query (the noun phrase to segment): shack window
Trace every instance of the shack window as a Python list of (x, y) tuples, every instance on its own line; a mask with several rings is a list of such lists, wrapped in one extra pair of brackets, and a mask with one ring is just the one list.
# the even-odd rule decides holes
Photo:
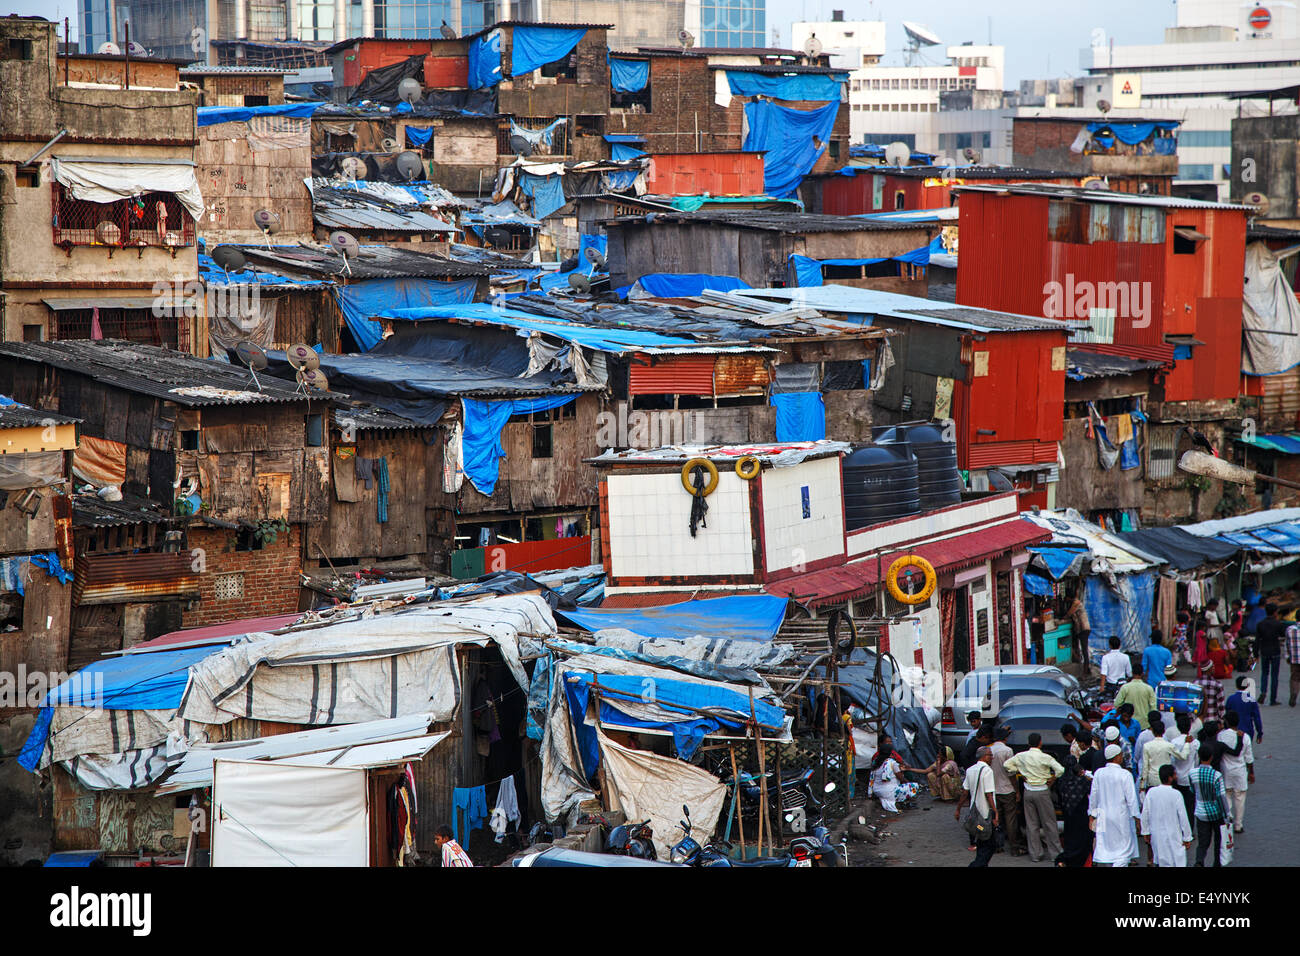
[(1175, 225), (1173, 229), (1174, 236), (1173, 243), (1173, 251), (1175, 255), (1195, 255), (1201, 243), (1210, 237), (1191, 226), (1181, 226)]
[(1089, 208), (1084, 204), (1060, 201), (1049, 201), (1048, 236), (1049, 241), (1081, 244), (1087, 241), (1091, 218)]
[(0, 61), (11, 60), (33, 60), (33, 42), (29, 39), (6, 38), (0, 40)]
[[(569, 124), (565, 123), (553, 127), (550, 132), (550, 144), (543, 140), (534, 146), (532, 155), (567, 155), (569, 151)], [(543, 130), (555, 123), (556, 117), (514, 117), (514, 124), (518, 127), (529, 130)], [(507, 120), (498, 129), (498, 155), (515, 155), (517, 151), (511, 144), (511, 124)]]
[(246, 94), (243, 98), (243, 104), (245, 107), (264, 106), (270, 105), (268, 95), (258, 95)]
[(39, 342), (44, 340), (44, 327), (39, 324), (24, 324), (22, 328), (22, 337), (24, 342)]
[(16, 169), (15, 175), (16, 185), (20, 188), (35, 188), (40, 186), (40, 172), (39, 167), (33, 166), (21, 166)]
[(323, 417), (320, 413), (306, 416), (306, 444), (310, 447), (321, 447), (324, 443)]
[(552, 457), (552, 425), (548, 424), (534, 425), (532, 439), (532, 458), (537, 459), (547, 459)]
[(214, 582), (214, 598), (219, 601), (225, 600), (242, 599), (244, 595), (244, 576), (242, 572), (216, 575)]
[[(24, 597), (15, 591), (0, 591), (0, 633), (22, 630), (24, 623)], [(23, 573), (21, 569), (18, 573)]]
[(981, 608), (976, 611), (975, 617), (976, 629), (976, 642), (979, 647), (988, 644), (989, 640), (989, 610), (986, 608)]
[(577, 83), (577, 58), (576, 53), (571, 53), (560, 59), (544, 64), (540, 69), (540, 76), (556, 79), (557, 83)]
[(1148, 447), (1147, 478), (1152, 479), (1166, 479), (1174, 477), (1177, 439), (1181, 426), (1150, 426), (1148, 430)]
[(57, 182), (52, 189), (52, 223), (54, 244), (62, 246), (83, 245), (112, 245), (120, 247), (154, 246), (161, 247), (190, 246), (195, 243), (195, 224), (188, 212), (172, 193), (155, 192), (111, 203), (99, 203), (75, 199)]
[(54, 316), (52, 340), (89, 339), (96, 338), (117, 339), (175, 349), (189, 347), (188, 323), (185, 319), (166, 315), (157, 317), (151, 309), (92, 308), (88, 309), (59, 309)]
[(894, 197), (894, 210), (902, 210), (906, 208), (906, 198), (904, 190), (896, 190)]
[(182, 430), (180, 433), (180, 446), (182, 450), (199, 450), (199, 430), (195, 429), (193, 430)]

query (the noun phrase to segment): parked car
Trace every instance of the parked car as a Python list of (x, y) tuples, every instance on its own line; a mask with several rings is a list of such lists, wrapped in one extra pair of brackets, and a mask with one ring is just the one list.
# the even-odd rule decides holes
[(986, 720), (999, 719), (1003, 704), (1013, 699), (1023, 697), (1054, 697), (1066, 703), (1083, 715), (1088, 709), (1087, 701), (1077, 681), (1065, 674), (1048, 674), (1001, 675), (992, 682), (978, 708)]
[(1070, 747), (1060, 737), (1060, 727), (1068, 721), (1078, 726), (1084, 715), (1082, 711), (1058, 697), (1041, 695), (1013, 697), (1002, 702), (998, 717), (999, 725), (1008, 727), (1011, 731), (1007, 743), (1016, 753), (1027, 749), (1029, 735), (1036, 732), (1041, 735), (1044, 750), (1063, 763)]
[(974, 710), (981, 710), (986, 694), (998, 676), (1054, 674), (1069, 678), (1057, 667), (1050, 665), (1002, 665), (975, 669), (967, 673), (954, 689), (940, 712), (937, 730), (941, 745), (952, 747), (956, 754), (965, 744), (970, 728), (966, 720), (966, 714)]

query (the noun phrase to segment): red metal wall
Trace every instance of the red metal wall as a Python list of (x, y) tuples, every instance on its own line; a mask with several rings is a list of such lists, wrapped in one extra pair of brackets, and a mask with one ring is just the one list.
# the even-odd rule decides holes
[[(954, 204), (951, 184), (926, 186), (924, 179), (908, 176), (860, 172), (853, 176), (838, 176), (824, 180), (822, 196), (823, 210), (826, 214), (849, 215), (895, 211), (895, 193), (901, 189), (905, 195), (905, 210), (945, 208)], [(876, 175), (883, 175), (885, 179), (880, 206), (875, 206), (873, 180)], [(995, 179), (979, 179), (980, 185), (1022, 181), (1023, 179)], [(1077, 184), (1077, 179), (1069, 177), (1046, 181), (1063, 184)]]
[(654, 153), (647, 174), (647, 187), (651, 194), (674, 196), (709, 194), (717, 196), (743, 196), (762, 195), (764, 191), (763, 157), (761, 153), (718, 152), (714, 153)]
[(651, 365), (642, 364), (643, 359), (639, 358), (633, 361), (629, 369), (629, 395), (658, 394), (677, 394), (710, 395), (714, 394), (714, 377), (715, 355), (700, 356), (674, 356), (657, 361)]
[[(972, 378), (957, 390), (963, 394), (958, 409), (959, 459), (963, 467), (1039, 462), (1044, 458), (1043, 448), (1062, 439), (1065, 369), (1052, 370), (1052, 350), (1066, 346), (1066, 334), (1052, 331), (989, 334), (983, 342), (973, 342), (973, 352), (988, 352), (988, 374)], [(980, 430), (995, 432), (981, 436)]]
[(365, 39), (343, 54), (343, 85), (350, 88), (356, 86), (372, 70), (399, 62), (413, 55), (425, 54), (424, 85), (434, 88), (466, 87), (468, 83), (467, 56), (430, 56), (432, 45), (430, 40), (411, 40)]
[(590, 536), (584, 536), (490, 546), (484, 549), (484, 566), (487, 574), (499, 570), (510, 570), (529, 573), (585, 566), (590, 563)]

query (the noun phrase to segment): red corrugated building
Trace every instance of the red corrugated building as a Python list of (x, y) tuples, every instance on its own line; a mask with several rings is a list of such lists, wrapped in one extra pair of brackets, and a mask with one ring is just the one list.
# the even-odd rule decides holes
[(658, 153), (652, 155), (647, 173), (647, 189), (649, 194), (664, 196), (686, 196), (707, 194), (711, 196), (751, 196), (762, 195), (764, 191), (763, 153), (754, 152), (717, 151), (718, 152)]
[(822, 213), (848, 215), (909, 210), (946, 208), (954, 204), (953, 188), (969, 183), (996, 184), (1032, 181), (1074, 185), (1079, 178), (1063, 172), (1012, 167), (957, 167), (954, 174), (941, 166), (914, 166), (910, 167), (853, 167), (853, 175), (835, 174), (820, 178)]
[(1136, 195), (1097, 190), (1022, 184), (997, 187), (970, 185), (958, 188), (962, 242), (958, 270), (958, 303), (1031, 315), (1088, 320), (1092, 330), (1077, 341), (1091, 351), (1176, 362), (1163, 383), (1165, 401), (1200, 401), (1236, 398), (1240, 379), (1242, 292), (1247, 207), (1149, 195)]

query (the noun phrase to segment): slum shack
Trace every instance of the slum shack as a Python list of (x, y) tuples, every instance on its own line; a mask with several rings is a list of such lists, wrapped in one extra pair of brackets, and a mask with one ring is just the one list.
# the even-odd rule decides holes
[(613, 286), (629, 285), (648, 272), (705, 273), (737, 277), (753, 287), (819, 284), (826, 280), (846, 285), (924, 296), (927, 288), (925, 264), (930, 243), (940, 233), (937, 225), (867, 221), (831, 216), (753, 211), (719, 212), (700, 211), (617, 217), (604, 223), (610, 241), (607, 254)]

